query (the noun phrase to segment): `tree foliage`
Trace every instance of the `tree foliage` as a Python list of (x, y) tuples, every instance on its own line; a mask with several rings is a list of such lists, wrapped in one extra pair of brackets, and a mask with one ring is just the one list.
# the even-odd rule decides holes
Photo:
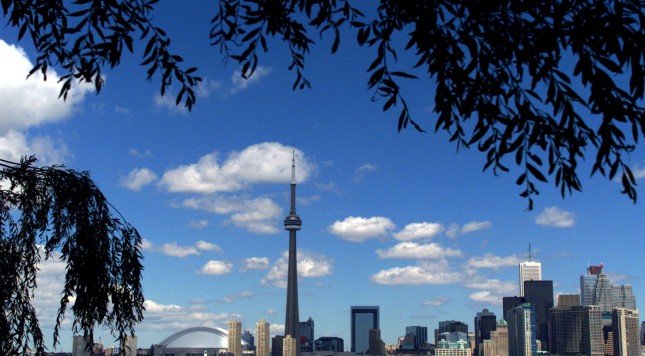
[[(420, 131), (428, 127), (447, 132), (458, 148), (475, 147), (486, 155), (484, 167), (496, 173), (508, 171), (512, 164), (521, 168), (516, 182), (532, 208), (533, 197), (538, 193), (537, 185), (551, 178), (563, 197), (582, 189), (578, 163), (586, 157), (594, 156), (591, 174), (599, 173), (611, 180), (620, 175), (624, 194), (636, 202), (636, 183), (630, 167), (629, 157), (641, 136), (645, 136), (643, 99), (645, 66), (645, 7), (642, 0), (563, 0), (533, 1), (523, 0), (489, 1), (424, 0), (410, 1), (382, 0), (361, 7), (375, 6), (367, 11), (360, 11), (347, 0), (220, 0), (211, 23), (211, 45), (218, 47), (225, 58), (240, 62), (243, 77), (251, 77), (259, 62), (261, 53), (277, 40), (288, 48), (291, 58), (289, 69), (295, 72), (294, 89), (311, 86), (305, 75), (305, 60), (316, 40), (331, 35), (331, 53), (338, 51), (343, 31), (354, 31), (359, 45), (373, 51), (373, 59), (365, 65), (370, 75), (367, 86), (382, 103), (384, 111), (398, 109), (398, 130), (411, 126)], [(191, 108), (195, 101), (194, 89), (200, 79), (194, 75), (196, 68), (181, 69), (181, 57), (170, 53), (170, 40), (164, 31), (151, 22), (154, 0), (118, 0), (102, 1), (78, 0), (71, 2), (41, 0), (1, 0), (4, 13), (11, 25), (19, 28), (20, 38), (28, 33), (40, 53), (33, 71), (55, 65), (64, 67), (62, 95), (66, 95), (73, 78), (95, 81), (98, 90), (101, 86), (100, 71), (102, 66), (117, 66), (124, 47), (132, 51), (135, 34), (147, 41), (142, 60), (149, 77), (161, 70), (161, 93), (176, 80), (180, 87), (176, 102)], [(428, 81), (428, 91), (434, 93), (433, 114), (430, 119), (414, 118), (405, 95), (405, 80), (424, 80)], [(414, 68), (399, 68), (400, 56), (413, 58)]]
[(54, 345), (58, 344), (59, 330), (69, 306), (73, 315), (73, 331), (93, 339), (93, 330), (99, 325), (107, 326), (121, 343), (134, 332), (134, 326), (141, 321), (144, 301), (141, 284), (142, 256), (140, 252), (141, 238), (136, 229), (115, 215), (114, 211), (86, 172), (78, 172), (60, 167), (36, 167), (34, 157), (16, 163), (0, 160), (0, 249), (0, 347), (0, 355), (26, 354), (29, 349), (42, 353), (46, 347), (33, 303), (37, 280), (38, 266), (42, 259), (54, 259), (54, 253), (66, 264), (66, 273), (54, 333)]

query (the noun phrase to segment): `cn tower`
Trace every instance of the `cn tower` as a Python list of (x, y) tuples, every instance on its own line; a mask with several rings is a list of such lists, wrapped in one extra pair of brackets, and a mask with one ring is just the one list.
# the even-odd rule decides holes
[(296, 193), (295, 170), (295, 149), (292, 158), (292, 168), (290, 210), (289, 214), (284, 221), (284, 227), (289, 233), (289, 251), (288, 274), (287, 297), (286, 307), (285, 328), (284, 333), (285, 337), (289, 335), (296, 340), (296, 355), (300, 356), (301, 352), (300, 347), (300, 337), (299, 314), (298, 299), (297, 276), (296, 232), (301, 229), (302, 222), (300, 218), (296, 213)]

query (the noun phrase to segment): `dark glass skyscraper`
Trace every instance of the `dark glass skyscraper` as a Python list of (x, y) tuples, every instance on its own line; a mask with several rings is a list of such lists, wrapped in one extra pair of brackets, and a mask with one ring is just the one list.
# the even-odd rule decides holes
[(497, 321), (495, 314), (491, 312), (487, 309), (483, 309), (482, 312), (478, 312), (474, 318), (475, 350), (474, 356), (483, 356), (483, 350), (482, 346), (483, 340), (490, 340), (490, 332), (496, 330)]
[(545, 280), (524, 281), (524, 296), (526, 303), (531, 303), (535, 308), (535, 314), (537, 334), (537, 339), (540, 340), (542, 350), (548, 350), (549, 348), (548, 326), (549, 314), (549, 310), (554, 306), (553, 295), (553, 281)]
[[(288, 273), (287, 296), (285, 323), (285, 328), (284, 333), (285, 337), (289, 335), (298, 342), (300, 339), (299, 314), (298, 299), (297, 276), (296, 234), (296, 232), (301, 229), (302, 222), (300, 218), (296, 213), (296, 209), (295, 205), (296, 201), (295, 163), (295, 151), (292, 160), (292, 170), (291, 189), (290, 212), (284, 221), (284, 226), (285, 230), (289, 231), (289, 250)], [(300, 356), (301, 351), (299, 345), (296, 348), (296, 355)]]
[(379, 306), (351, 306), (351, 352), (358, 353), (366, 352), (369, 348), (369, 331), (375, 329), (380, 329), (379, 320)]

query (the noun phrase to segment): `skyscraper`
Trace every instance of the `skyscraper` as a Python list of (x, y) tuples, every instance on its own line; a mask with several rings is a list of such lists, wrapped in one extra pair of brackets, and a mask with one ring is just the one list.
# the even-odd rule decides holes
[[(289, 252), (288, 273), (287, 296), (284, 336), (290, 335), (293, 340), (300, 340), (299, 314), (298, 299), (297, 276), (296, 232), (301, 229), (302, 222), (300, 218), (296, 213), (296, 192), (295, 169), (295, 152), (294, 150), (292, 161), (292, 169), (290, 207), (290, 212), (284, 221), (284, 227), (289, 233)], [(295, 347), (295, 355), (300, 356), (300, 347)]]
[(594, 305), (594, 292), (598, 275), (602, 274), (603, 263), (598, 266), (587, 266), (587, 274), (580, 277), (581, 303), (581, 305)]
[(270, 352), (270, 323), (262, 319), (256, 323), (256, 335), (257, 343), (256, 352), (256, 356), (269, 356)]
[(524, 282), (530, 280), (542, 280), (541, 267), (541, 263), (536, 261), (532, 261), (531, 247), (529, 243), (529, 257), (528, 261), (522, 262), (519, 265), (519, 275), (520, 293), (520, 297), (524, 297)]
[(366, 352), (369, 348), (369, 331), (375, 329), (380, 329), (379, 320), (379, 306), (351, 306), (351, 352), (358, 353)]
[(641, 356), (640, 349), (639, 316), (638, 310), (631, 310), (624, 308), (615, 308), (612, 312), (612, 320), (614, 348), (614, 356)]
[(582, 331), (582, 346), (581, 353), (585, 355), (596, 356), (604, 356), (604, 345), (602, 327), (602, 313), (599, 307), (591, 305), (593, 306), (582, 306), (583, 310)]
[(537, 356), (537, 343), (535, 321), (535, 307), (529, 303), (524, 303), (511, 310), (507, 313), (508, 321), (508, 334), (509, 356)]
[(532, 280), (528, 281), (525, 281), (524, 286), (525, 297), (526, 303), (534, 304), (537, 335), (537, 339), (540, 340), (542, 350), (548, 350), (548, 344), (549, 340), (548, 333), (548, 323), (549, 311), (553, 306), (553, 281), (547, 280)]
[(313, 347), (313, 343), (315, 339), (314, 336), (314, 320), (310, 317), (306, 322), (300, 322), (300, 340), (299, 344), (301, 349), (301, 351), (312, 352), (314, 351)]
[(420, 346), (427, 343), (427, 327), (423, 326), (406, 326), (406, 336), (411, 334), (414, 338), (414, 349), (419, 349)]
[(483, 309), (482, 312), (477, 313), (474, 319), (474, 336), (475, 334), (474, 356), (483, 356), (483, 351), (481, 347), (484, 340), (489, 340), (491, 331), (496, 330), (496, 315), (487, 309)]
[(290, 336), (292, 335), (286, 335), (283, 340), (283, 351), (282, 355), (285, 356), (296, 356), (300, 348), (298, 344), (300, 343), (295, 339)]
[(483, 356), (508, 356), (508, 323), (504, 319), (500, 319), (497, 324), (496, 330), (491, 331), (490, 336), (490, 340), (484, 340), (483, 344), (484, 351)]
[(228, 323), (228, 352), (234, 356), (242, 356), (242, 347), (241, 343), (242, 327), (241, 323), (234, 319)]

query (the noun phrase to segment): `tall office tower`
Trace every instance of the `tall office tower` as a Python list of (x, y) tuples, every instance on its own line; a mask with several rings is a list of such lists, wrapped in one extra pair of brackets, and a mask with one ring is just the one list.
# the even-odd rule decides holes
[(256, 322), (256, 335), (257, 343), (256, 352), (256, 356), (270, 356), (270, 324), (263, 319)]
[(533, 305), (529, 303), (524, 303), (508, 312), (508, 332), (509, 356), (537, 356), (537, 343), (535, 317), (535, 309)]
[(557, 295), (557, 307), (561, 307), (569, 309), (570, 308), (574, 306), (580, 306), (581, 304), (580, 299), (580, 295), (576, 294), (561, 294)]
[(609, 325), (603, 325), (603, 337), (604, 355), (607, 356), (614, 356), (614, 349), (613, 332), (611, 324)]
[(497, 324), (496, 315), (487, 309), (483, 309), (482, 312), (477, 313), (474, 319), (474, 356), (483, 356), (483, 350), (481, 349), (481, 345), (484, 340), (490, 339), (490, 332), (495, 330)]
[(582, 330), (582, 342), (581, 353), (585, 355), (594, 356), (604, 356), (604, 350), (602, 328), (602, 313), (599, 306), (582, 306), (583, 311)]
[(594, 298), (593, 305), (599, 305), (602, 312), (611, 312), (614, 306), (613, 288), (606, 274), (601, 273), (598, 277), (596, 283), (594, 290)]
[(457, 333), (468, 334), (468, 325), (462, 322), (453, 320), (446, 321), (440, 321), (438, 329), (434, 329), (435, 335), (435, 346), (439, 340), (439, 335), (447, 333)]
[(284, 338), (286, 338), (282, 335), (275, 335), (271, 340), (271, 356), (283, 356), (283, 350)]
[(489, 340), (484, 340), (484, 351), (483, 356), (508, 356), (508, 324), (504, 319), (500, 319), (497, 323), (496, 330), (491, 331)]
[(414, 349), (418, 349), (423, 345), (427, 343), (427, 327), (421, 326), (406, 326), (406, 336), (411, 334), (414, 338)]
[(644, 320), (641, 324), (641, 329), (640, 333), (641, 341), (641, 345), (645, 346), (645, 322)]
[(320, 337), (314, 343), (315, 347), (315, 351), (328, 351), (340, 353), (340, 352), (344, 352), (344, 339), (337, 337)]
[(285, 356), (296, 356), (297, 352), (299, 349), (298, 341), (295, 339), (290, 336), (292, 335), (286, 335), (283, 340), (283, 351), (282, 355)]
[(530, 303), (535, 306), (535, 314), (537, 333), (537, 339), (540, 341), (542, 350), (548, 350), (548, 343), (549, 339), (548, 334), (548, 321), (549, 311), (553, 306), (553, 282), (546, 280), (535, 280), (531, 281), (525, 281), (524, 288), (526, 303)]
[[(291, 187), (290, 212), (284, 221), (284, 227), (289, 233), (289, 252), (288, 273), (287, 296), (284, 336), (290, 335), (295, 340), (300, 340), (299, 314), (298, 299), (297, 276), (296, 232), (301, 229), (302, 222), (300, 217), (296, 214), (296, 195), (295, 160), (295, 152), (294, 150), (292, 161), (292, 175), (290, 187)], [(300, 356), (300, 347), (296, 347), (296, 356)]]
[(255, 347), (255, 341), (254, 337), (251, 333), (251, 332), (247, 330), (245, 331), (244, 331), (241, 337), (242, 340), (245, 341), (248, 346), (252, 349), (256, 348)]
[(242, 328), (242, 324), (233, 318), (228, 324), (228, 352), (234, 356), (242, 356), (242, 346), (241, 342)]
[(624, 308), (615, 308), (612, 312), (612, 321), (614, 344), (614, 356), (640, 356), (640, 334), (638, 329), (639, 327), (639, 314), (638, 310), (631, 310)]
[(375, 329), (380, 329), (379, 318), (379, 306), (351, 306), (351, 352), (358, 353), (366, 352), (369, 348), (369, 331)]
[(503, 297), (502, 300), (503, 307), (502, 310), (502, 315), (501, 319), (508, 320), (507, 315), (508, 311), (509, 311), (522, 304), (526, 302), (524, 297), (513, 296), (511, 297)]
[(300, 342), (301, 352), (304, 351), (309, 352), (313, 352), (313, 343), (315, 339), (314, 336), (314, 320), (310, 317), (306, 322), (300, 322)]
[(614, 301), (613, 303), (614, 307), (620, 307), (628, 309), (635, 310), (636, 308), (636, 302), (632, 287), (632, 286), (628, 284), (622, 285), (613, 285), (613, 293)]
[(570, 354), (575, 355), (581, 353), (582, 339), (583, 310), (581, 306), (567, 307), (569, 306), (558, 306), (550, 309), (549, 314), (550, 346), (549, 351), (553, 354)]
[(541, 263), (536, 261), (532, 261), (531, 247), (529, 243), (529, 260), (519, 264), (519, 275), (520, 293), (520, 297), (525, 296), (524, 291), (524, 282), (531, 280), (542, 280), (541, 267)]
[(582, 305), (594, 305), (594, 292), (598, 276), (602, 273), (603, 263), (598, 266), (587, 266), (587, 274), (580, 277), (581, 304)]

